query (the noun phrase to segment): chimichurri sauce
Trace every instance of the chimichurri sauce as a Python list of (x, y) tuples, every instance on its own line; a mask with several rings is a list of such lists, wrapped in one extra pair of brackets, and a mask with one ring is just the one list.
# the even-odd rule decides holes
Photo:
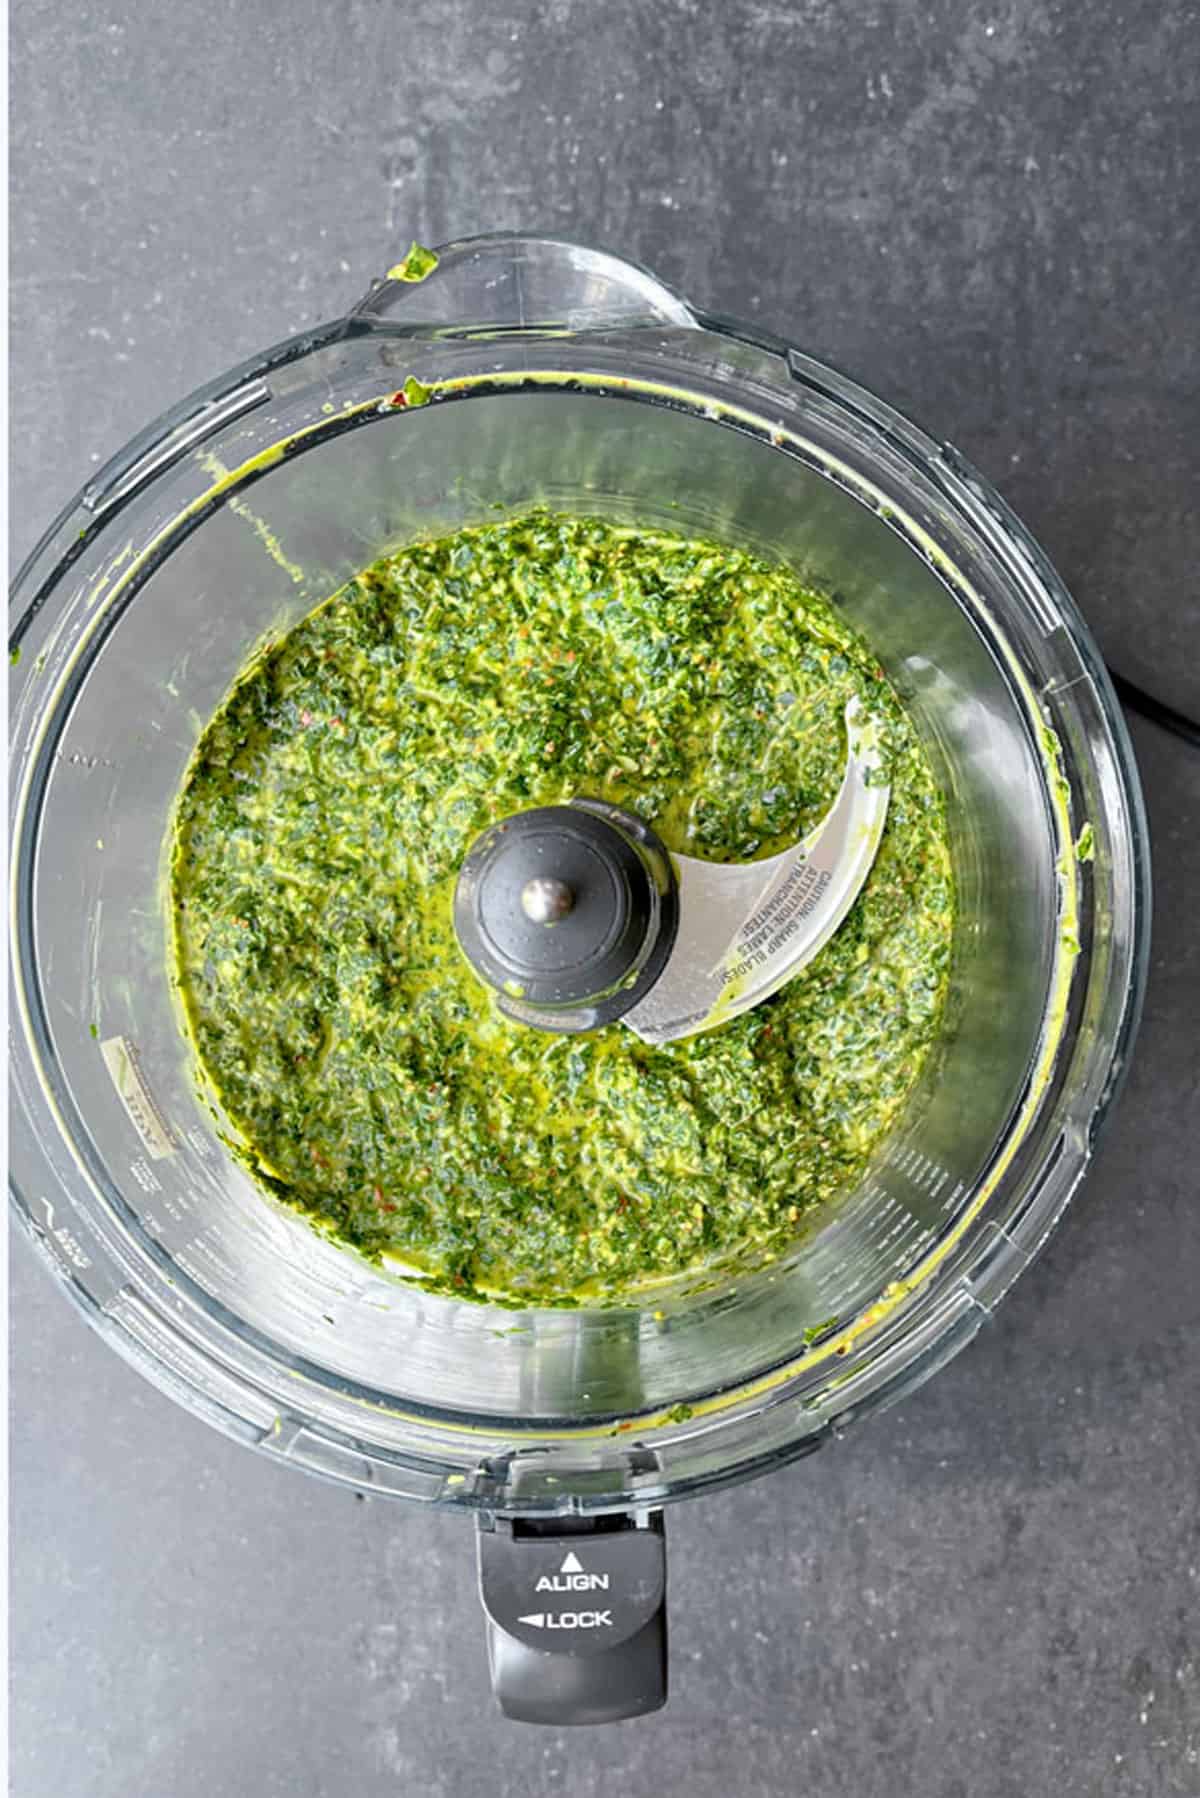
[[(596, 1302), (698, 1267), (736, 1270), (783, 1253), (820, 1206), (855, 1179), (911, 1092), (943, 1013), (954, 906), (942, 797), (910, 721), (863, 640), (787, 570), (710, 542), (539, 512), (410, 546), (371, 567), (251, 662), (202, 736), (178, 804), (171, 890), (178, 978), (195, 1047), (252, 1171), (272, 1192), (369, 1257), (458, 1296), (536, 1303)], [(834, 799), (847, 754), (841, 713), (853, 693), (882, 721), (892, 788), (886, 833), (863, 891), (840, 930), (807, 970), (768, 1002), (712, 1032), (652, 1049), (619, 1025), (588, 1036), (548, 1036), (504, 1019), (453, 939), (449, 906), (460, 861), (473, 838), (494, 817), (585, 792), (643, 813), (673, 850), (715, 859), (747, 859), (783, 848), (817, 823)]]

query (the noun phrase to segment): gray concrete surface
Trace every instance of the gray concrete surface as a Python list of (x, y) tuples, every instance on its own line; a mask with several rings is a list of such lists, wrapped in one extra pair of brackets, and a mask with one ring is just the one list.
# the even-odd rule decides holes
[[(13, 511), (18, 555), (95, 465), (165, 403), (264, 343), (343, 308), (404, 243), (529, 222), (630, 251), (709, 305), (762, 320), (847, 367), (977, 459), (1036, 528), (1117, 662), (1198, 713), (1200, 507), (1200, 14), (1184, 2), (816, 0), (495, 0), (292, 0), (98, 0), (86, 9), (19, 0), (13, 12)], [(1199, 757), (1141, 722), (1134, 727), (1155, 829), (1160, 906), (1145, 1030), (1123, 1106), (1072, 1221), (968, 1353), (908, 1403), (791, 1471), (671, 1514), (674, 1698), (666, 1713), (610, 1731), (559, 1735), (503, 1725), (492, 1713), (463, 1522), (365, 1501), (253, 1458), (170, 1405), (93, 1339), (19, 1244), (13, 1259), (13, 1761), (15, 1798), (365, 1798), (628, 1792), (950, 1798), (1165, 1798), (1200, 1793), (1200, 1174)]]

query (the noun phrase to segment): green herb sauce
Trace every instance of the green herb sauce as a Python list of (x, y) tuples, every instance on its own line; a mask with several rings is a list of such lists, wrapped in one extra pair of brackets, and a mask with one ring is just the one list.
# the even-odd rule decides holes
[[(436, 1289), (509, 1303), (601, 1303), (694, 1269), (743, 1269), (784, 1253), (820, 1207), (855, 1180), (910, 1095), (943, 1014), (954, 909), (943, 800), (912, 725), (865, 643), (789, 571), (713, 543), (543, 512), (411, 546), (376, 564), (253, 660), (203, 734), (178, 803), (171, 890), (178, 980), (197, 1055), (259, 1181), (346, 1244)], [(673, 850), (715, 859), (748, 859), (782, 849), (817, 823), (835, 798), (847, 754), (841, 713), (854, 693), (881, 722), (892, 792), (884, 839), (862, 894), (834, 939), (802, 974), (766, 1003), (711, 1033), (652, 1049), (619, 1025), (588, 1036), (548, 1036), (504, 1019), (456, 947), (449, 908), (463, 852), (487, 822), (520, 808), (593, 793), (643, 813)]]

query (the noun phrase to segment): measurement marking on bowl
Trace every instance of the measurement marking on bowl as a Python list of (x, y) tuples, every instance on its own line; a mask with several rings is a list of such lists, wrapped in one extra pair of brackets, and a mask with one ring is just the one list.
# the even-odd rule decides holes
[(135, 1045), (122, 1035), (101, 1042), (101, 1053), (129, 1118), (152, 1159), (162, 1159), (173, 1155), (178, 1148), (170, 1126), (147, 1085)]
[(90, 1268), (91, 1261), (74, 1234), (66, 1225), (54, 1226), (54, 1206), (49, 1199), (43, 1198), (42, 1202), (46, 1215), (42, 1233), (57, 1242), (73, 1266), (81, 1270)]
[(162, 1184), (148, 1164), (143, 1158), (139, 1157), (130, 1163), (130, 1170), (131, 1174), (143, 1192), (149, 1193), (162, 1192)]

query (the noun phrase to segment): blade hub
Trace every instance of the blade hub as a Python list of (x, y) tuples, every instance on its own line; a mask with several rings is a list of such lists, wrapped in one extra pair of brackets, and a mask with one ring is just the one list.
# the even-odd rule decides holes
[(477, 974), (498, 992), (500, 1007), (510, 1015), (549, 1031), (581, 1031), (618, 1019), (642, 998), (661, 971), (674, 939), (676, 918), (675, 883), (669, 856), (652, 831), (636, 816), (599, 800), (577, 799), (565, 805), (541, 807), (513, 815), (486, 829), (471, 847), (461, 869), (454, 899), (454, 924), (460, 946)]

